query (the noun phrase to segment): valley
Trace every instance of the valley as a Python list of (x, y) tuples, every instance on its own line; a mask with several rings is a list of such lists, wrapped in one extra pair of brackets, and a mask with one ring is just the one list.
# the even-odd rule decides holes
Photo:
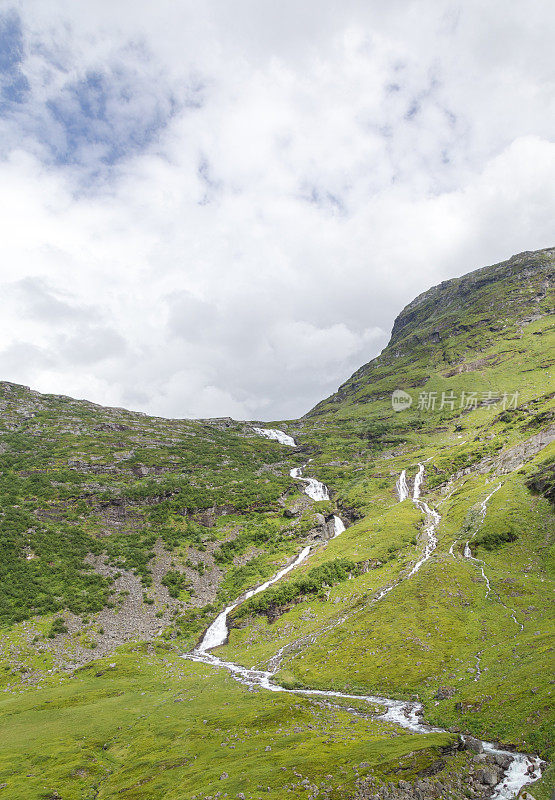
[[(385, 350), (301, 419), (242, 422), (230, 419), (168, 420), (38, 392), (16, 384), (0, 383), (1, 669), (3, 747), (0, 756), (0, 798), (215, 800), (219, 798), (302, 798), (398, 800), (550, 798), (553, 787), (553, 607), (555, 446), (552, 279), (555, 249), (519, 255), (432, 288), (402, 310)], [(403, 391), (411, 402), (395, 409), (394, 391)]]

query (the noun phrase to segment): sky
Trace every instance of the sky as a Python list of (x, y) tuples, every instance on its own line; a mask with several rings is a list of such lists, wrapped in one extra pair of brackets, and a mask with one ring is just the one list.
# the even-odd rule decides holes
[(232, 416), (241, 419), (274, 420), (299, 417), (386, 346), (395, 316), (416, 295), (443, 280), (555, 242), (555, 98), (552, 63), (555, 9), (550, 0), (427, 1), (340, 0), (97, 0), (3, 0), (0, 13), (0, 378), (40, 390), (170, 417)]

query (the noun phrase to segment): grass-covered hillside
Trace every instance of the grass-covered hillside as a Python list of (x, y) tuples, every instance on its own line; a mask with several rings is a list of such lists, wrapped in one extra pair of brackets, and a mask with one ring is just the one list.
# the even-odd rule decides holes
[[(424, 800), (492, 797), (492, 763), (458, 746), (459, 731), (553, 760), (553, 600), (555, 484), (552, 279), (555, 249), (520, 255), (433, 288), (408, 305), (396, 321), (389, 347), (302, 419), (272, 424), (296, 437), (296, 450), (256, 435), (251, 424), (228, 420), (166, 420), (0, 384), (0, 625), (0, 712), (4, 744), (0, 758), (0, 798), (177, 800), (289, 798)], [(230, 662), (272, 670), (283, 687), (330, 689), (423, 701), (426, 719), (446, 732), (416, 735), (380, 718), (368, 704), (262, 691), (236, 682), (222, 669), (181, 659), (224, 606), (289, 562), (309, 542), (311, 557), (280, 581), (233, 610), (229, 641), (215, 652)], [(311, 502), (288, 472), (311, 458), (304, 471), (329, 485), (331, 501)], [(430, 543), (429, 516), (411, 498), (419, 463), (425, 468), (421, 499), (440, 515), (430, 556), (415, 570)], [(551, 766), (528, 793), (538, 800), (549, 799), (554, 779)], [(339, 512), (348, 530), (331, 540), (329, 514)], [(394, 411), (391, 395), (403, 389), (412, 403)], [(400, 503), (396, 483), (404, 469), (410, 496)]]
[[(235, 611), (231, 639), (220, 655), (248, 665), (279, 665), (277, 676), (286, 686), (304, 686), (423, 699), (428, 719), (444, 727), (472, 733), (553, 759), (553, 659), (554, 495), (555, 438), (553, 360), (555, 350), (552, 283), (555, 250), (523, 255), (435, 287), (410, 304), (397, 319), (390, 344), (377, 359), (359, 370), (338, 392), (289, 428), (301, 442), (317, 450), (309, 468), (335, 490), (334, 501), (355, 524), (288, 579), (278, 592), (272, 588)], [(440, 514), (437, 549), (416, 575), (404, 580), (421, 553), (425, 538), (423, 513), (408, 499), (399, 504), (395, 485), (402, 469), (406, 469), (410, 491), (420, 462), (426, 466), (422, 498)], [(338, 558), (367, 568), (352, 570), (348, 580), (329, 581), (322, 591), (300, 591), (304, 578)], [(400, 388), (413, 398), (410, 407), (395, 411), (390, 396)], [(381, 602), (372, 602), (384, 587), (396, 586)], [(465, 542), (470, 541), (472, 558), (464, 558)], [(538, 798), (548, 796), (547, 788), (535, 787)], [(553, 783), (548, 771), (543, 787)]]
[(227, 420), (185, 421), (165, 420), (61, 397), (41, 395), (24, 387), (2, 382), (0, 386), (0, 622), (15, 640), (21, 672), (7, 669), (4, 681), (34, 680), (37, 648), (66, 666), (78, 665), (132, 638), (149, 638), (173, 625), (172, 636), (185, 630), (197, 637), (211, 612), (270, 574), (324, 527), (314, 507), (289, 478), (289, 471), (302, 457), (254, 433), (251, 426)]

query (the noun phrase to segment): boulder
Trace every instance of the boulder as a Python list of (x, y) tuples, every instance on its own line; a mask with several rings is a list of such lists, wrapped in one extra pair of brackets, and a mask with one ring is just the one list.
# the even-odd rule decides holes
[(497, 753), (499, 754), (494, 754), (494, 762), (504, 770), (508, 769), (513, 759), (510, 755), (502, 753)]
[(497, 773), (492, 769), (486, 767), (479, 769), (476, 773), (476, 777), (479, 782), (484, 785), (493, 787), (497, 784), (498, 780)]
[(464, 741), (465, 745), (465, 749), (469, 750), (475, 753), (483, 753), (484, 749), (483, 744), (481, 741), (470, 736), (467, 736)]

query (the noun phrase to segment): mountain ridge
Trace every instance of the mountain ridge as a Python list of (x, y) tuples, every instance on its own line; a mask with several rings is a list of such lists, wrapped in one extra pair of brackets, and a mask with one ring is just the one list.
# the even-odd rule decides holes
[[(310, 418), (339, 403), (361, 388), (369, 375), (389, 366), (397, 373), (410, 362), (413, 352), (420, 360), (424, 354), (430, 358), (426, 375), (419, 373), (415, 386), (423, 384), (433, 371), (444, 364), (452, 366), (462, 362), (470, 354), (483, 352), (498, 332), (510, 324), (515, 328), (553, 312), (552, 282), (555, 269), (555, 248), (546, 248), (540, 251), (521, 253), (506, 261), (476, 270), (461, 277), (442, 282), (419, 295), (400, 312), (394, 323), (390, 340), (382, 352), (374, 359), (362, 366), (329, 397), (319, 403), (302, 418)], [(463, 322), (465, 313), (462, 301), (472, 293), (475, 310), (473, 319)], [(506, 281), (511, 279), (501, 298), (488, 290), (501, 280)], [(522, 276), (532, 279), (525, 285), (520, 285)], [(389, 394), (396, 387), (388, 383)], [(411, 331), (416, 326), (418, 333)]]

